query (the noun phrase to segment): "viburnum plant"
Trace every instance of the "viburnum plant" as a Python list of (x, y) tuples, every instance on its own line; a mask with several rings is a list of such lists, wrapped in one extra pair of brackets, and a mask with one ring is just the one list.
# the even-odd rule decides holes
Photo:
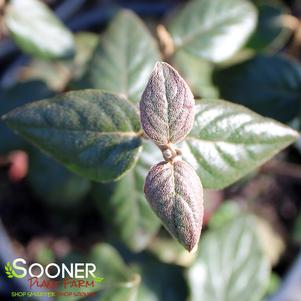
[[(97, 291), (97, 299), (197, 301), (201, 300), (260, 301), (275, 290), (274, 276), (270, 272), (283, 248), (277, 235), (261, 217), (266, 217), (265, 210), (253, 211), (266, 195), (258, 195), (263, 178), (270, 184), (264, 191), (274, 187), (283, 178), (265, 174), (296, 160), (300, 141), (257, 173), (257, 168), (298, 138), (298, 133), (275, 120), (298, 127), (300, 123), (301, 68), (291, 24), (295, 19), (284, 4), (278, 1), (222, 0), (200, 0), (176, 1), (181, 6), (142, 3), (138, 6), (119, 1), (121, 6), (131, 7), (142, 17), (147, 17), (147, 27), (135, 11), (117, 8), (101, 1), (69, 1), (51, 1), (51, 8), (40, 0), (10, 0), (2, 4), (3, 21), (0, 30), (4, 35), (1, 57), (8, 58), (1, 76), (0, 113), (6, 124), (0, 120), (0, 155), (5, 161), (18, 162), (15, 150), (22, 150), (23, 162), (22, 173), (14, 177), (13, 164), (8, 172), (12, 181), (20, 180), (29, 170), (25, 180), (2, 195), (3, 206), (12, 193), (16, 198), (3, 218), (4, 224), (10, 229), (10, 221), (25, 215), (31, 218), (47, 210), (47, 219), (34, 221), (34, 227), (23, 229), (23, 222), (12, 225), (16, 237), (27, 236), (21, 242), (26, 252), (42, 227), (48, 227), (54, 239), (62, 235), (70, 238), (70, 248), (90, 251), (79, 261), (98, 263), (107, 282)], [(69, 262), (75, 258), (73, 252), (63, 258), (54, 250), (45, 257), (41, 252), (32, 258), (46, 266), (54, 258)], [(230, 191), (234, 201), (242, 197), (247, 203), (243, 211), (238, 204), (227, 199), (229, 192), (207, 193), (207, 189), (222, 189), (238, 181)], [(117, 242), (117, 248), (127, 259), (128, 266), (112, 246), (103, 242)], [(197, 253), (189, 254), (176, 240), (190, 250), (199, 246)], [(160, 231), (162, 222), (175, 239)], [(23, 210), (17, 210), (24, 196), (28, 202)], [(198, 243), (203, 223), (208, 227)], [(25, 186), (27, 193), (19, 199), (20, 189)], [(13, 47), (27, 55), (24, 61)], [(15, 46), (11, 47), (6, 38), (13, 39)], [(41, 201), (34, 213), (29, 209)], [(278, 192), (288, 191), (285, 184)], [(88, 18), (96, 13), (101, 18)], [(103, 243), (91, 247), (96, 240)], [(20, 134), (15, 135), (7, 125)], [(36, 149), (22, 137), (35, 144)], [(203, 197), (205, 202), (203, 221)], [(217, 209), (224, 196), (223, 204)]]
[(153, 209), (157, 214), (171, 234), (190, 251), (198, 242), (202, 226), (203, 212), (203, 189), (199, 178), (192, 167), (186, 162), (181, 160), (181, 151), (175, 148), (174, 144), (183, 141), (192, 128), (194, 120), (194, 98), (187, 84), (171, 66), (165, 63), (157, 63), (151, 75), (150, 79), (142, 96), (140, 104), (140, 114), (142, 127), (147, 136), (155, 142), (162, 152), (164, 160), (151, 168), (146, 178), (144, 190), (147, 199)]
[(140, 119), (137, 107), (128, 101), (124, 96), (100, 90), (85, 90), (68, 92), (54, 98), (34, 102), (18, 108), (3, 116), (3, 120), (13, 129), (73, 171), (94, 181), (105, 182), (118, 180), (134, 167), (141, 152), (143, 139), (151, 139), (161, 151), (164, 160), (151, 168), (146, 178), (144, 190), (147, 200), (166, 228), (190, 252), (197, 244), (201, 233), (203, 214), (203, 193), (201, 179), (207, 188), (222, 188), (234, 182), (270, 158), (297, 138), (298, 134), (288, 127), (270, 119), (262, 117), (243, 107), (221, 100), (194, 100), (192, 93), (183, 79), (173, 67), (163, 62), (157, 62), (150, 76), (140, 102)]

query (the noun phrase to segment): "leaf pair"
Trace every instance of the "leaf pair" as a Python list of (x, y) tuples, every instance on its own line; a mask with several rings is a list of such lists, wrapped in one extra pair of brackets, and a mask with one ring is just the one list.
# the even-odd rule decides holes
[(141, 122), (143, 128), (148, 137), (152, 139), (159, 147), (162, 151), (165, 160), (152, 167), (146, 178), (144, 191), (147, 199), (153, 209), (162, 221), (169, 232), (190, 251), (191, 251), (198, 242), (202, 227), (203, 211), (203, 189), (199, 178), (191, 166), (185, 162), (181, 161), (178, 151), (173, 147), (173, 143), (181, 142), (187, 135), (193, 127), (194, 117), (194, 98), (189, 88), (178, 72), (166, 63), (157, 63), (151, 75), (140, 102)]
[[(200, 177), (205, 188), (218, 189), (230, 185), (261, 164), (298, 138), (298, 133), (287, 127), (270, 119), (264, 118), (243, 107), (220, 100), (207, 100), (197, 101), (195, 107), (192, 95), (184, 81), (173, 68), (164, 63), (157, 63), (141, 100), (141, 121), (146, 134), (151, 138), (162, 151), (165, 160), (152, 168), (146, 180), (145, 190), (147, 199), (170, 232), (190, 250), (197, 241), (201, 230), (202, 212), (203, 210)], [(142, 133), (136, 106), (123, 97), (99, 90), (84, 90), (66, 93), (54, 98), (35, 102), (16, 109), (6, 114), (3, 118), (9, 126), (71, 170), (86, 178), (100, 182), (110, 182), (120, 178), (135, 165), (139, 156), (142, 143)], [(186, 163), (180, 160), (179, 156), (182, 151), (184, 158), (192, 165), (196, 172)], [(137, 174), (141, 179), (141, 168), (138, 164), (132, 174)], [(128, 188), (130, 178), (119, 183)], [(181, 151), (176, 149), (173, 144), (181, 141)], [(124, 230), (124, 237), (129, 237), (129, 233)], [(137, 204), (142, 199), (137, 194)], [(150, 227), (142, 225), (141, 230)], [(122, 197), (114, 200), (122, 202)]]

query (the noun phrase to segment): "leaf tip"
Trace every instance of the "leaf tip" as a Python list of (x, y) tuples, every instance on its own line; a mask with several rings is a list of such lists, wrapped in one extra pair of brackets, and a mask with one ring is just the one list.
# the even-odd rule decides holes
[(190, 237), (190, 239), (185, 240), (181, 240), (181, 242), (182, 244), (189, 253), (194, 254), (198, 249), (198, 245), (201, 233), (201, 226), (199, 230), (200, 231), (194, 231)]
[(171, 69), (175, 71), (176, 71), (171, 65), (166, 62), (161, 61), (157, 61), (155, 64), (153, 72), (154, 71), (155, 71), (166, 68), (167, 69)]
[(300, 133), (294, 130), (292, 130), (292, 135), (295, 141), (299, 139), (300, 137)]
[(189, 245), (190, 246), (186, 246), (186, 250), (187, 249), (189, 253), (193, 254), (197, 252), (198, 248), (198, 241), (197, 243)]
[(163, 68), (162, 67), (163, 62), (159, 61), (155, 61), (157, 62), (155, 63), (153, 71), (158, 70), (159, 68)]
[(287, 136), (290, 141), (290, 143), (294, 143), (295, 142), (299, 139), (300, 139), (300, 133), (297, 131), (289, 127), (288, 128)]
[(17, 109), (19, 108), (15, 109), (1, 116), (0, 117), (1, 121), (5, 123), (6, 125), (10, 127), (13, 126), (13, 123), (15, 115), (14, 114), (15, 110), (19, 110)]

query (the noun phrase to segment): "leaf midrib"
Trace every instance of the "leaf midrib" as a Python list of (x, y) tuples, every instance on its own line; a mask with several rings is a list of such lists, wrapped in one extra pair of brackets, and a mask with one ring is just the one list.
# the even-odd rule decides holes
[(52, 127), (51, 128), (47, 127), (36, 127), (30, 126), (32, 127), (28, 127), (28, 129), (38, 129), (50, 131), (53, 130), (60, 131), (73, 132), (90, 133), (88, 132), (99, 134), (99, 136), (112, 135), (126, 136), (133, 137), (137, 136), (137, 138), (140, 134), (140, 131), (136, 132), (132, 131), (123, 132), (121, 131), (103, 132), (96, 130), (90, 130), (72, 129), (64, 129)]
[(164, 82), (164, 96), (167, 109), (167, 122), (163, 120), (163, 122), (167, 124), (168, 134), (168, 144), (170, 141), (171, 136), (170, 127), (171, 122), (170, 117), (170, 107), (168, 99), (167, 90), (168, 90), (167, 87), (166, 78), (169, 76), (165, 74), (165, 69), (163, 65), (162, 67), (162, 71)]

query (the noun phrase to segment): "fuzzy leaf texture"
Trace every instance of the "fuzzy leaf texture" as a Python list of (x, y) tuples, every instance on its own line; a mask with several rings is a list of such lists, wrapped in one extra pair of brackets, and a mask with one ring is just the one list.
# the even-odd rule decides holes
[(183, 158), (193, 166), (202, 181), (204, 188), (215, 189), (221, 189), (228, 186), (241, 178), (271, 158), (277, 153), (293, 142), (299, 137), (298, 133), (286, 126), (269, 118), (265, 118), (253, 112), (242, 106), (221, 100), (201, 100), (197, 102), (195, 107), (196, 111), (194, 127), (189, 135), (181, 145), (181, 149), (183, 154)]
[(176, 143), (182, 141), (190, 131), (193, 125), (194, 117), (194, 99), (189, 87), (175, 69), (168, 64), (163, 62), (157, 62), (152, 72), (148, 83), (141, 98), (140, 107), (142, 127), (149, 138), (153, 140), (158, 145), (165, 145), (169, 143)]
[(117, 95), (96, 90), (84, 90), (82, 91), (66, 93), (57, 97), (36, 102), (17, 108), (3, 117), (6, 123), (25, 138), (59, 161), (71, 170), (89, 179), (101, 182), (110, 181), (119, 178), (136, 163), (141, 144), (139, 133), (140, 128), (138, 112), (134, 106), (124, 98)]
[(159, 163), (151, 168), (146, 178), (144, 190), (147, 199), (153, 209), (161, 220), (164, 225), (171, 235), (181, 243), (187, 250), (191, 251), (198, 242), (201, 232), (203, 216), (203, 191), (201, 181), (191, 166), (187, 163), (183, 161), (176, 161), (171, 163), (163, 161)]

